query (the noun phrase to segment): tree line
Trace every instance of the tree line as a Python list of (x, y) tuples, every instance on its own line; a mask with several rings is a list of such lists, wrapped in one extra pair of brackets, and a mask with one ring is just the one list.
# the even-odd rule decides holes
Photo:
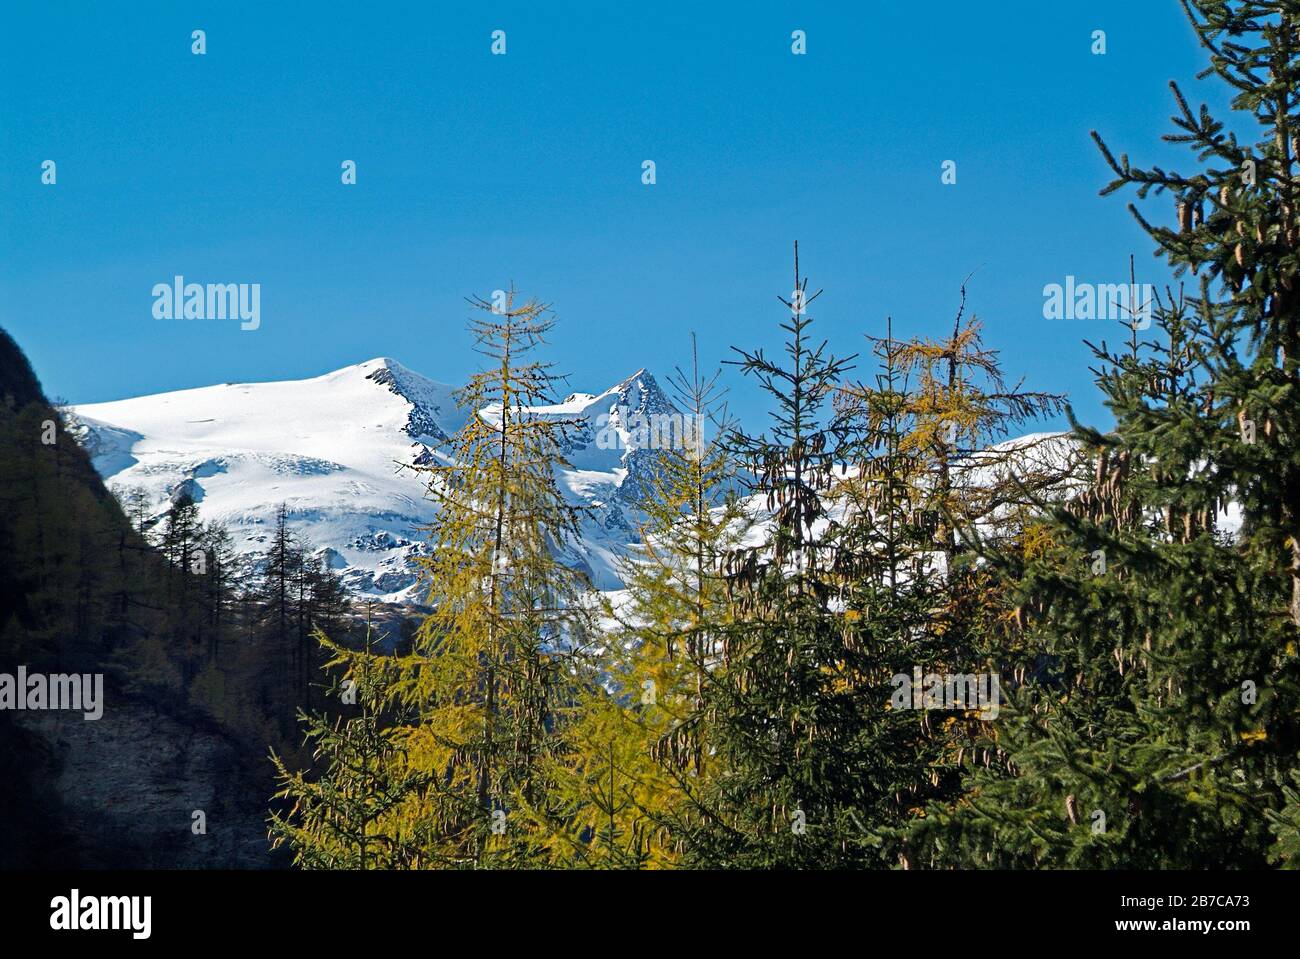
[(109, 492), (99, 480), (78, 440), (86, 431), (69, 410), (46, 403), (15, 344), (5, 336), (6, 356), (24, 368), (7, 372), (0, 413), (0, 499), (7, 520), (0, 529), (0, 594), (0, 646), (7, 660), (50, 671), (104, 671), (113, 688), (206, 713), (256, 749), (269, 742), (295, 750), (297, 709), (319, 701), (318, 672), (323, 659), (311, 632), (317, 627), (345, 636), (352, 627), (353, 607), (337, 573), (290, 527), (287, 507), (279, 507), (264, 552), (242, 555), (234, 550), (230, 533), (218, 523), (201, 523), (196, 503), (182, 486), (160, 509), (140, 487)]
[[(281, 790), (271, 832), (303, 868), (846, 868), (1175, 868), (1295, 866), (1300, 848), (1300, 712), (1300, 467), (1296, 381), (1300, 350), (1296, 109), (1300, 14), (1291, 0), (1203, 0), (1186, 6), (1214, 74), (1234, 90), (1233, 118), (1253, 132), (1242, 139), (1174, 86), (1174, 141), (1192, 149), (1194, 173), (1139, 168), (1094, 135), (1114, 178), (1103, 193), (1132, 189), (1149, 210), (1130, 207), (1176, 280), (1155, 297), (1150, 330), (1135, 315), (1116, 341), (1093, 343), (1095, 381), (1115, 421), (1106, 431), (1077, 422), (1063, 398), (1010, 385), (964, 305), (947, 337), (901, 338), (885, 323), (855, 356), (838, 356), (814, 333), (811, 294), (795, 257), (794, 295), (783, 300), (782, 351), (738, 350), (733, 361), (772, 401), (758, 433), (729, 420), (716, 378), (693, 364), (675, 382), (683, 410), (713, 424), (708, 437), (660, 453), (660, 467), (642, 505), (641, 547), (626, 561), (624, 593), (598, 602), (556, 555), (580, 518), (555, 486), (569, 424), (527, 416), (524, 408), (549, 400), (556, 376), (536, 354), (553, 319), (540, 302), (485, 303), (471, 327), (489, 361), (459, 395), (473, 415), (425, 479), (440, 508), (422, 570), (431, 610), (409, 651), (393, 656), (322, 640), (347, 707), (307, 718), (315, 759), (301, 771), (278, 758)], [(1006, 444), (1014, 430), (1064, 410), (1072, 426), (1066, 437)], [(1167, 193), (1175, 202), (1158, 217), (1148, 201)]]

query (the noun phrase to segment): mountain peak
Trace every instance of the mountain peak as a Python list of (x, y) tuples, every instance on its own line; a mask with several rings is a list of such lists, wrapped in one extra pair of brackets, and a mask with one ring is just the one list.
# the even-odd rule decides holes
[(337, 370), (336, 373), (346, 373), (354, 371), (366, 374), (372, 374), (378, 371), (387, 370), (396, 373), (411, 373), (414, 372), (393, 358), (385, 356), (378, 356)]
[(619, 404), (646, 413), (673, 413), (677, 411), (671, 399), (659, 384), (653, 374), (643, 367), (610, 389), (607, 393), (618, 395)]
[[(396, 465), (446, 459), (449, 440), (471, 415), (457, 404), (454, 390), (382, 355), (305, 379), (208, 387), (74, 408), (86, 427), (86, 443), (102, 476), (118, 489), (144, 488), (151, 516), (158, 516), (183, 494), (199, 504), (204, 520), (227, 526), (239, 553), (263, 553), (278, 504), (286, 503), (294, 531), (328, 556), (356, 592), (396, 600), (419, 596), (414, 562), (438, 506), (426, 497), (425, 479)], [(536, 415), (574, 421), (565, 465), (555, 475), (564, 497), (585, 509), (580, 536), (565, 548), (565, 561), (588, 570), (600, 589), (620, 586), (618, 558), (637, 537), (633, 509), (657, 455), (638, 441), (635, 416), (671, 410), (653, 377), (643, 368), (613, 385), (573, 394), (564, 404), (531, 407)], [(491, 407), (477, 413), (490, 420)]]
[(604, 393), (625, 393), (640, 382), (650, 389), (657, 389), (657, 383), (653, 375), (645, 368), (640, 368), (635, 372), (619, 381), (608, 389)]

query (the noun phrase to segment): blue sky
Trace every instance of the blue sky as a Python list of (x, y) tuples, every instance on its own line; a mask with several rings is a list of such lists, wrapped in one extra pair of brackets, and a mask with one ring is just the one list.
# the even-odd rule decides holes
[[(1166, 82), (1178, 78), (1194, 101), (1224, 102), (1213, 81), (1193, 81), (1204, 60), (1175, 0), (1011, 0), (998, 4), (777, 3), (542, 3), (297, 5), (260, 3), (7, 3), (0, 15), (0, 321), (27, 351), (49, 394), (83, 403), (227, 381), (299, 378), (386, 354), (437, 380), (459, 383), (477, 361), (465, 330), (466, 298), (511, 283), (554, 304), (559, 318), (549, 354), (576, 390), (599, 390), (643, 366), (661, 374), (688, 359), (692, 331), (708, 364), (727, 358), (730, 345), (777, 348), (794, 239), (812, 286), (826, 289), (811, 312), (838, 352), (856, 352), (891, 314), (898, 333), (939, 335), (950, 328), (961, 282), (970, 272), (969, 302), (1010, 375), (1035, 388), (1067, 392), (1084, 420), (1106, 423), (1081, 339), (1102, 337), (1104, 324), (1043, 319), (1043, 286), (1071, 275), (1098, 283), (1126, 281), (1128, 254), (1136, 253), (1140, 280), (1164, 280), (1147, 240), (1117, 198), (1098, 198), (1108, 172), (1087, 135), (1095, 126), (1119, 153), (1189, 169), (1187, 156), (1160, 142), (1173, 106)], [(151, 288), (179, 273), (193, 281), (261, 284), (261, 329), (242, 333), (234, 322), (155, 321)], [(734, 409), (753, 425), (766, 404), (731, 371)], [(341, 161), (357, 161), (357, 185), (340, 184)], [(506, 30), (507, 55), (490, 54), (492, 30)], [(807, 31), (807, 55), (791, 55), (792, 30)], [(207, 55), (191, 54), (191, 30), (206, 30)], [(43, 160), (57, 161), (57, 185), (40, 184)], [(957, 184), (941, 184), (942, 161), (957, 161)], [(1107, 54), (1089, 52), (1095, 29), (1106, 30)], [(644, 159), (656, 161), (657, 184), (641, 184)]]

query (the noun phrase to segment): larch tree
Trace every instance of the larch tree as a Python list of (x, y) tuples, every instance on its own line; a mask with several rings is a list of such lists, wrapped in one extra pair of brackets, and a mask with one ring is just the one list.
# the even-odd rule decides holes
[[(1069, 456), (1062, 458), (1064, 443), (1058, 435), (1040, 434), (1012, 439), (1013, 432), (1064, 409), (1064, 397), (1007, 382), (998, 352), (984, 344), (982, 323), (967, 314), (967, 290), (963, 282), (951, 334), (936, 340), (915, 337), (876, 346), (890, 354), (891, 381), (900, 382), (885, 440), (897, 430), (897, 451), (884, 458), (907, 463), (905, 482), (921, 541), (910, 541), (912, 556), (929, 577), (926, 662), (916, 664), (923, 676), (976, 677), (990, 693), (995, 675), (1001, 690), (1000, 644), (1003, 636), (1004, 590), (982, 554), (1018, 540), (1040, 494), (1057, 487), (1067, 475)], [(981, 761), (987, 755), (980, 745), (998, 709), (952, 709), (941, 717), (923, 719), (924, 743), (917, 751), (932, 756), (927, 782), (911, 788), (911, 796), (932, 801), (958, 792), (964, 764)], [(910, 843), (903, 839), (899, 862), (911, 866)], [(918, 800), (910, 827), (925, 816)]]
[(398, 679), (398, 663), (393, 657), (376, 652), (374, 628), (368, 618), (363, 646), (359, 651), (332, 641), (319, 630), (314, 634), (328, 658), (325, 669), (336, 672), (329, 699), (338, 705), (336, 712), (298, 712), (316, 772), (291, 771), (281, 757), (271, 752), (279, 788), (274, 798), (282, 804), (269, 817), (269, 834), (273, 849), (287, 844), (295, 866), (305, 869), (384, 869), (411, 868), (419, 864), (425, 833), (419, 825), (404, 830), (396, 812), (428, 790), (431, 776), (408, 763), (399, 725), (391, 717), (393, 686)]
[(656, 463), (638, 501), (640, 543), (620, 567), (625, 589), (617, 603), (604, 602), (606, 629), (603, 681), (590, 684), (572, 732), (574, 760), (563, 788), (573, 816), (571, 830), (556, 851), (577, 865), (623, 868), (664, 867), (677, 863), (681, 849), (670, 825), (709, 774), (708, 752), (695, 711), (719, 654), (719, 638), (731, 614), (721, 567), (725, 556), (738, 545), (749, 527), (734, 485), (735, 462), (722, 440), (732, 425), (717, 374), (702, 375), (693, 342), (691, 371), (676, 369), (669, 381), (681, 428), (655, 431), (672, 441), (652, 451)]
[(433, 789), (401, 809), (400, 824), (419, 825), (428, 840), (420, 864), (431, 867), (517, 867), (537, 863), (559, 815), (553, 782), (577, 692), (589, 674), (582, 662), (590, 639), (585, 605), (586, 575), (563, 562), (562, 550), (577, 533), (580, 514), (558, 488), (555, 470), (563, 465), (571, 422), (533, 412), (532, 407), (551, 403), (557, 378), (550, 365), (529, 358), (554, 322), (546, 305), (531, 299), (519, 304), (512, 289), (494, 301), (472, 300), (481, 313), (469, 327), (488, 363), (456, 396), (469, 418), (449, 443), (444, 460), (419, 467), (439, 511), (428, 532), (429, 553), (419, 560), (431, 612), (418, 630), (412, 653), (402, 659), (404, 675), (395, 693), (414, 714), (402, 740), (413, 768), (434, 775)]

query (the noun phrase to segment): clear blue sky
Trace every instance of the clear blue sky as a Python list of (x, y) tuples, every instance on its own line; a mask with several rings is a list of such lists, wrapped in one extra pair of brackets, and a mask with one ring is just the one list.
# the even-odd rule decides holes
[[(599, 390), (643, 365), (660, 374), (688, 358), (692, 330), (707, 362), (723, 360), (731, 344), (776, 347), (782, 311), (774, 296), (790, 293), (790, 243), (797, 238), (812, 286), (827, 290), (811, 312), (840, 353), (855, 352), (891, 313), (899, 333), (939, 334), (949, 328), (962, 279), (974, 270), (968, 299), (1011, 373), (1033, 387), (1067, 392), (1084, 419), (1105, 423), (1081, 338), (1103, 336), (1100, 323), (1044, 321), (1042, 287), (1072, 274), (1096, 282), (1123, 282), (1132, 251), (1143, 279), (1160, 279), (1149, 243), (1117, 198), (1098, 198), (1108, 172), (1087, 135), (1093, 126), (1136, 161), (1192, 166), (1183, 153), (1158, 141), (1174, 105), (1165, 83), (1177, 77), (1193, 99), (1225, 100), (1212, 81), (1193, 81), (1204, 60), (1175, 0), (1012, 0), (1002, 3), (439, 3), (326, 5), (263, 3), (56, 3), (7, 0), (0, 9), (0, 322), (19, 340), (50, 394), (81, 403), (220, 382), (304, 377), (384, 354), (438, 380), (458, 383), (473, 366), (463, 297), (514, 283), (554, 303), (560, 320), (550, 353), (578, 390)], [(155, 321), (150, 288), (178, 273), (193, 281), (261, 283), (261, 329), (242, 333), (234, 323)], [(764, 405), (729, 372), (734, 407), (751, 422)], [(340, 162), (357, 161), (358, 185), (340, 185)], [(508, 55), (490, 55), (491, 31), (506, 30)], [(191, 55), (191, 30), (207, 31), (207, 55)], [(40, 184), (40, 163), (57, 161), (57, 186)], [(1107, 31), (1107, 55), (1090, 54), (1092, 30)], [(808, 54), (792, 56), (790, 33), (806, 30)], [(957, 161), (957, 185), (940, 183), (941, 162)], [(642, 160), (657, 162), (657, 185), (641, 184)]]

